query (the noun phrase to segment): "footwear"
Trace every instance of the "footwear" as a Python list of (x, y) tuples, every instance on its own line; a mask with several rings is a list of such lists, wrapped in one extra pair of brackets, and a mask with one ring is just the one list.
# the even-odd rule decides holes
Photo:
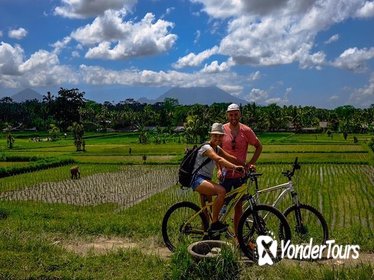
[(227, 230), (228, 226), (228, 225), (223, 223), (219, 221), (212, 223), (208, 231), (211, 233), (223, 232)]

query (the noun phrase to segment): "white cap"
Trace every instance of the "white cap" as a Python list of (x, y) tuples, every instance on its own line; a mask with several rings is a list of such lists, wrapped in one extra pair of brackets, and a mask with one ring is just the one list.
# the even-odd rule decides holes
[(229, 105), (227, 109), (227, 112), (232, 111), (240, 111), (240, 109), (239, 105), (238, 105), (234, 103), (233, 103)]

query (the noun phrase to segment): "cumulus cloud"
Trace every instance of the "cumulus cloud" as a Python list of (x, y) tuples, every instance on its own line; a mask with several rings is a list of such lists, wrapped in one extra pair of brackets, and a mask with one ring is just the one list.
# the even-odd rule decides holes
[(216, 60), (212, 62), (210, 63), (212, 64), (205, 64), (204, 68), (200, 71), (206, 73), (216, 73), (221, 72), (228, 71), (233, 64), (234, 66), (234, 64), (231, 58), (227, 60), (229, 61), (223, 62), (220, 65)]
[(62, 5), (55, 8), (54, 13), (60, 16), (70, 18), (82, 18), (95, 17), (102, 14), (108, 10), (120, 10), (129, 11), (136, 4), (137, 0), (104, 0), (106, 1), (98, 0), (62, 0)]
[(324, 44), (330, 44), (339, 40), (339, 34), (336, 34), (332, 35), (329, 39), (324, 42)]
[(18, 67), (22, 62), (23, 60), (24, 52), (22, 48), (18, 45), (13, 46), (7, 43), (1, 42), (0, 45), (0, 76), (5, 75), (19, 75), (20, 73)]
[(178, 61), (174, 64), (173, 65), (174, 68), (178, 69), (186, 67), (195, 67), (201, 65), (201, 63), (213, 55), (217, 54), (218, 49), (217, 45), (212, 48), (204, 51), (198, 54), (193, 53), (189, 53), (189, 54), (183, 57), (178, 59)]
[(264, 90), (256, 88), (252, 88), (249, 94), (249, 95), (246, 99), (250, 102), (260, 103), (265, 101), (268, 97), (268, 92)]
[(125, 59), (131, 57), (152, 55), (164, 52), (170, 49), (174, 44), (177, 38), (175, 34), (169, 33), (169, 29), (174, 27), (173, 23), (162, 20), (156, 20), (153, 14), (149, 13), (139, 22), (135, 23), (131, 22), (124, 22), (121, 16), (121, 12), (115, 11), (106, 11), (103, 16), (97, 17), (92, 24), (89, 24), (72, 32), (71, 37), (83, 45), (87, 46), (91, 46), (85, 56), (87, 58), (114, 59)]
[(79, 79), (79, 74), (75, 73), (69, 66), (60, 65), (57, 55), (44, 50), (40, 50), (31, 55), (28, 59), (25, 60), (23, 49), (18, 45), (13, 46), (3, 42), (0, 45), (0, 86), (16, 88), (62, 84), (68, 82), (73, 83), (77, 83)]
[(369, 60), (374, 58), (374, 47), (367, 49), (368, 48), (359, 49), (355, 47), (356, 48), (350, 48), (346, 50), (333, 62), (331, 64), (336, 67), (349, 70), (356, 72), (362, 72), (366, 70), (367, 66), (366, 62)]
[(356, 16), (360, 18), (366, 18), (373, 17), (374, 15), (374, 1), (365, 1), (365, 2), (361, 8), (356, 11)]
[(57, 54), (59, 54), (63, 48), (64, 49), (71, 41), (71, 37), (69, 36), (64, 37), (62, 40), (60, 40), (58, 41), (53, 44), (52, 45), (53, 49), (54, 48), (53, 52)]
[(354, 90), (350, 97), (350, 103), (351, 103), (356, 106), (361, 107), (368, 107), (372, 104), (374, 104), (374, 73), (373, 73), (367, 85), (361, 88)]
[(21, 39), (22, 39), (27, 36), (27, 30), (21, 27), (21, 28), (10, 30), (9, 29), (8, 36), (11, 38), (20, 40)]
[(19, 65), (19, 69), (21, 73), (24, 73), (30, 71), (38, 71), (44, 68), (48, 69), (48, 68), (57, 64), (59, 64), (59, 60), (56, 54), (54, 54), (44, 50), (40, 50), (31, 55), (31, 56), (28, 60)]
[(289, 96), (292, 92), (292, 88), (290, 86), (288, 89), (287, 87), (281, 97), (279, 94), (273, 94), (272, 95), (271, 90), (265, 90), (257, 88), (252, 88), (249, 93), (249, 94), (245, 99), (250, 102), (260, 103), (265, 104), (270, 104), (275, 103), (279, 105), (285, 105), (289, 103)]
[(117, 71), (106, 69), (102, 67), (94, 66), (80, 65), (80, 71), (82, 74), (82, 78), (86, 83), (94, 85), (110, 85), (117, 84), (121, 85), (142, 86), (167, 87), (183, 87), (206, 86), (216, 86), (221, 88), (232, 89), (235, 93), (238, 89), (238, 82), (241, 78), (234, 73), (218, 73), (217, 76), (199, 72), (193, 73), (187, 73), (176, 71), (162, 71), (140, 70), (133, 69), (131, 70), (125, 70)]
[[(327, 29), (354, 16), (358, 13), (370, 16), (372, 1), (354, 0), (328, 0), (324, 1), (310, 0), (269, 0), (259, 1), (229, 0), (225, 1), (217, 0), (192, 0), (192, 2), (203, 4), (203, 9), (211, 18), (230, 18), (226, 36), (221, 41), (219, 48), (219, 53), (232, 57), (236, 64), (259, 65), (263, 66), (299, 63), (301, 68), (315, 68), (320, 69), (326, 63), (323, 51), (314, 52), (315, 40), (318, 33)], [(337, 40), (339, 36), (333, 36), (329, 42)]]

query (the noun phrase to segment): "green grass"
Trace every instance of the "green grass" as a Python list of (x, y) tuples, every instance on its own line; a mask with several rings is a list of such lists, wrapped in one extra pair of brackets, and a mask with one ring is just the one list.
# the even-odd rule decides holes
[[(151, 240), (158, 246), (164, 246), (161, 235), (161, 223), (164, 213), (173, 203), (183, 200), (199, 201), (196, 193), (181, 190), (177, 185), (147, 199), (129, 208), (123, 208), (117, 204), (103, 204), (88, 206), (71, 205), (60, 203), (46, 203), (35, 201), (6, 201), (0, 198), (0, 279), (163, 279), (170, 274), (170, 260), (147, 254), (141, 249), (126, 249), (101, 255), (82, 255), (71, 252), (54, 241), (72, 242), (79, 240), (89, 240), (98, 236), (105, 236), (127, 239), (143, 244)], [(339, 244), (360, 244), (362, 252), (374, 252), (374, 185), (373, 152), (369, 151), (365, 142), (370, 136), (358, 135), (359, 143), (353, 144), (353, 134), (345, 141), (341, 135), (334, 135), (332, 139), (324, 135), (281, 133), (265, 133), (259, 136), (265, 147), (257, 166), (258, 171), (264, 174), (259, 180), (262, 188), (286, 181), (280, 172), (289, 169), (296, 155), (303, 166), (295, 181), (300, 200), (313, 206), (322, 211), (329, 225), (330, 235)], [(134, 169), (135, 176), (143, 165), (142, 155), (147, 153), (147, 162), (153, 164), (150, 169), (162, 164), (171, 163), (175, 166), (183, 154), (186, 144), (162, 144), (139, 145), (135, 134), (114, 133), (110, 134), (87, 134), (87, 152), (75, 153), (71, 138), (54, 142), (29, 142), (27, 138), (16, 138), (16, 147), (11, 151), (5, 148), (5, 140), (0, 143), (0, 155), (29, 156), (68, 156), (78, 160), (83, 177), (110, 172), (117, 172), (123, 168), (123, 164), (142, 164), (127, 167)], [(273, 267), (242, 266), (243, 279), (370, 279), (373, 275), (373, 266), (365, 264), (354, 266), (337, 266), (281, 262)], [(45, 182), (63, 182), (70, 179), (69, 165), (0, 179), (0, 193), (24, 189)], [(0, 162), (1, 166), (12, 166), (14, 163)], [(127, 153), (131, 145), (132, 154)], [(286, 200), (282, 207), (291, 202)], [(23, 161), (14, 164), (28, 164)]]

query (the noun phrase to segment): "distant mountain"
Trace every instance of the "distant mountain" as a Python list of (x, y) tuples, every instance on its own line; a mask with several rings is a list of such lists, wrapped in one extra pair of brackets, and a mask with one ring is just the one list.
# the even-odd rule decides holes
[(41, 101), (43, 100), (43, 96), (35, 91), (29, 88), (27, 88), (17, 93), (12, 96), (11, 97), (14, 102), (21, 103), (26, 101), (27, 100), (31, 100), (35, 99), (39, 101)]
[(169, 90), (154, 100), (150, 100), (143, 97), (137, 101), (145, 103), (150, 103), (163, 102), (165, 98), (174, 98), (179, 100), (179, 104), (183, 105), (202, 104), (206, 105), (210, 105), (214, 103), (229, 103), (246, 104), (246, 101), (237, 97), (233, 96), (217, 87), (195, 87), (183, 88), (177, 87)]

